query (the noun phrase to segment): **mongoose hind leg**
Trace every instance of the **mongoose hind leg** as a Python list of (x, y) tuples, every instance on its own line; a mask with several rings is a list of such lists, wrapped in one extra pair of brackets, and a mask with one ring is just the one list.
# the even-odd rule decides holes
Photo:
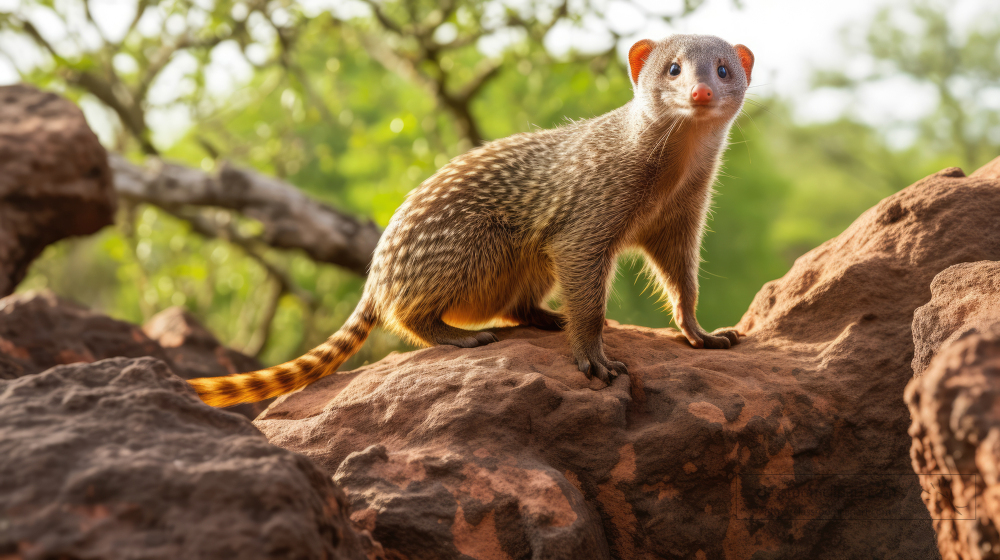
[(536, 306), (524, 307), (515, 310), (507, 317), (521, 325), (528, 325), (536, 327), (543, 330), (553, 331), (564, 330), (566, 323), (566, 318), (560, 313), (543, 308), (545, 307), (534, 305)]
[(451, 345), (463, 348), (472, 348), (500, 341), (496, 335), (489, 331), (475, 331), (458, 328), (447, 324), (438, 319), (419, 327), (409, 326), (410, 330), (423, 340), (436, 345)]

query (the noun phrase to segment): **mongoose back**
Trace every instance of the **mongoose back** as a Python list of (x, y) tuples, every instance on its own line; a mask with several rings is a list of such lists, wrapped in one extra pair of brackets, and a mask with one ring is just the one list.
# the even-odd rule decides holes
[[(343, 327), (317, 348), (292, 361), (255, 372), (189, 380), (205, 402), (216, 407), (251, 402), (294, 391), (332, 373), (361, 346), (376, 324), (421, 345), (478, 346), (498, 341), (493, 332), (466, 330), (462, 326), (491, 323), (526, 324), (546, 329), (565, 329), (579, 370), (606, 382), (627, 368), (605, 354), (602, 338), (607, 298), (619, 252), (638, 248), (673, 307), (676, 324), (694, 348), (728, 348), (740, 340), (732, 328), (706, 333), (696, 321), (700, 246), (712, 189), (731, 126), (742, 107), (754, 60), (751, 50), (711, 36), (676, 35), (660, 41), (641, 40), (630, 49), (628, 60), (635, 98), (613, 112), (553, 129), (523, 133), (488, 143), (454, 159), (415, 189), (395, 212), (377, 246), (361, 301)], [(545, 300), (557, 289), (562, 303), (558, 313), (546, 308)]]

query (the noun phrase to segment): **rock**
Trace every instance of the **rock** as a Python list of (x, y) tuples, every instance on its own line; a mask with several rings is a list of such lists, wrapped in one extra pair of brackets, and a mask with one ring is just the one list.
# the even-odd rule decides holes
[(912, 312), (931, 298), (930, 283), (937, 273), (959, 262), (1000, 259), (1000, 177), (969, 177), (953, 167), (927, 178), (882, 201), (836, 238), (800, 258), (785, 276), (764, 286), (737, 327), (748, 336), (731, 351), (693, 350), (675, 330), (610, 325), (604, 330), (608, 355), (626, 363), (631, 373), (605, 389), (576, 370), (564, 334), (521, 328), (499, 330), (501, 342), (474, 349), (439, 347), (391, 356), (375, 364), (321, 380), (300, 392), (281, 397), (254, 422), (274, 444), (309, 455), (349, 493), (355, 520), (370, 530), (389, 553), (411, 558), (770, 558), (938, 558), (930, 519), (909, 461), (908, 411), (901, 395), (913, 371)]
[(95, 361), (116, 356), (129, 357), (150, 356), (169, 362), (165, 352), (156, 342), (148, 338), (138, 326), (105, 316), (73, 302), (60, 298), (49, 290), (37, 291), (33, 290), (0, 298), (0, 351), (13, 365), (3, 377), (9, 379), (39, 373), (57, 365)]
[[(170, 307), (149, 319), (143, 326), (144, 333), (160, 344), (179, 376), (188, 379), (203, 377), (211, 377), (258, 370), (265, 366), (254, 358), (225, 347), (192, 315), (181, 307)], [(252, 419), (269, 406), (274, 398), (254, 403), (246, 403), (226, 408)]]
[(957, 264), (939, 273), (931, 283), (932, 299), (914, 313), (913, 330), (915, 353), (913, 368), (915, 377), (906, 387), (905, 398), (911, 414), (912, 464), (924, 490), (923, 499), (934, 522), (940, 552), (945, 559), (1000, 558), (1000, 436), (1000, 263), (991, 261)]
[(0, 86), (0, 297), (10, 294), (25, 275), (30, 263), (49, 244), (69, 236), (90, 234), (113, 222), (116, 200), (105, 150), (88, 126), (81, 110), (72, 103), (53, 93), (42, 92), (28, 85)]
[(907, 387), (905, 397), (913, 420), (909, 433), (912, 437), (912, 463), (924, 490), (923, 499), (934, 522), (939, 550), (946, 560), (1000, 559), (1000, 383), (1000, 323), (944, 344), (921, 376), (913, 379)]
[[(256, 360), (224, 347), (190, 315), (177, 308), (168, 309), (150, 319), (145, 328), (148, 335), (139, 327), (126, 322), (116, 320), (56, 296), (50, 290), (19, 293), (0, 299), (0, 379), (11, 379), (40, 372), (57, 365), (95, 361), (117, 356), (128, 357), (151, 356), (166, 362), (175, 373), (185, 379), (206, 376), (215, 376), (259, 369), (263, 366)], [(229, 409), (252, 419), (266, 407), (266, 403), (238, 405)]]
[(977, 332), (982, 332), (1000, 320), (1000, 262), (983, 261), (955, 265), (938, 274), (931, 284), (932, 299), (928, 303), (915, 311), (912, 327), (915, 350), (912, 366), (914, 375), (920, 376), (940, 348), (958, 339)]
[(114, 358), (93, 363), (65, 365), (13, 380), (0, 380), (0, 557), (28, 559), (52, 558), (331, 558), (365, 558), (364, 537), (353, 530), (344, 494), (306, 458), (273, 446), (243, 417), (203, 405), (192, 390), (162, 362), (152, 358)]

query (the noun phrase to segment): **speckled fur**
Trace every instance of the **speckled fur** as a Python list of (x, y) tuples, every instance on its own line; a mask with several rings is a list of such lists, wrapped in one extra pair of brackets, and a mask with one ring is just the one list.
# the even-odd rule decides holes
[[(458, 328), (489, 323), (530, 324), (549, 329), (565, 328), (580, 370), (606, 381), (626, 367), (605, 355), (602, 339), (606, 301), (617, 257), (624, 249), (638, 249), (645, 255), (651, 271), (673, 305), (675, 319), (692, 346), (726, 348), (740, 339), (730, 328), (713, 335), (705, 332), (695, 320), (700, 245), (713, 185), (730, 128), (742, 105), (752, 63), (741, 62), (739, 48), (713, 36), (677, 35), (658, 42), (642, 41), (636, 45), (649, 55), (633, 61), (635, 100), (605, 115), (553, 129), (519, 134), (483, 145), (451, 161), (411, 193), (392, 218), (377, 247), (363, 298), (347, 323), (325, 343), (296, 360), (253, 373), (190, 381), (205, 402), (217, 406), (260, 400), (295, 390), (333, 372), (362, 345), (371, 329), (378, 324), (418, 344), (470, 347), (497, 341), (493, 333)], [(716, 93), (711, 107), (695, 107), (689, 102), (691, 89), (703, 81)], [(544, 301), (558, 288), (563, 303), (558, 314), (546, 308)], [(667, 69), (676, 61), (682, 74), (670, 77)], [(726, 65), (728, 78), (718, 77), (717, 66)]]

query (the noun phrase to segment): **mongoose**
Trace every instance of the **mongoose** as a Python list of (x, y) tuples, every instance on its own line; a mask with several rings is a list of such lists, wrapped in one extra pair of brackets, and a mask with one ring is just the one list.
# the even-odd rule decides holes
[[(706, 333), (696, 321), (700, 245), (713, 185), (732, 123), (741, 109), (755, 59), (749, 49), (712, 36), (675, 35), (660, 41), (642, 40), (631, 47), (628, 58), (635, 99), (610, 113), (553, 129), (518, 134), (482, 145), (452, 160), (408, 195), (391, 219), (376, 248), (362, 298), (344, 326), (311, 352), (286, 363), (251, 373), (189, 380), (204, 401), (216, 407), (251, 402), (294, 391), (330, 374), (357, 351), (377, 324), (419, 344), (473, 347), (498, 341), (493, 332), (459, 328), (490, 323), (525, 324), (547, 329), (565, 329), (578, 369), (607, 383), (627, 367), (605, 355), (602, 338), (608, 292), (619, 252), (638, 248), (673, 306), (675, 321), (690, 344), (697, 348), (728, 348), (740, 340), (733, 328)], [(557, 286), (562, 304), (557, 314), (544, 305)]]

